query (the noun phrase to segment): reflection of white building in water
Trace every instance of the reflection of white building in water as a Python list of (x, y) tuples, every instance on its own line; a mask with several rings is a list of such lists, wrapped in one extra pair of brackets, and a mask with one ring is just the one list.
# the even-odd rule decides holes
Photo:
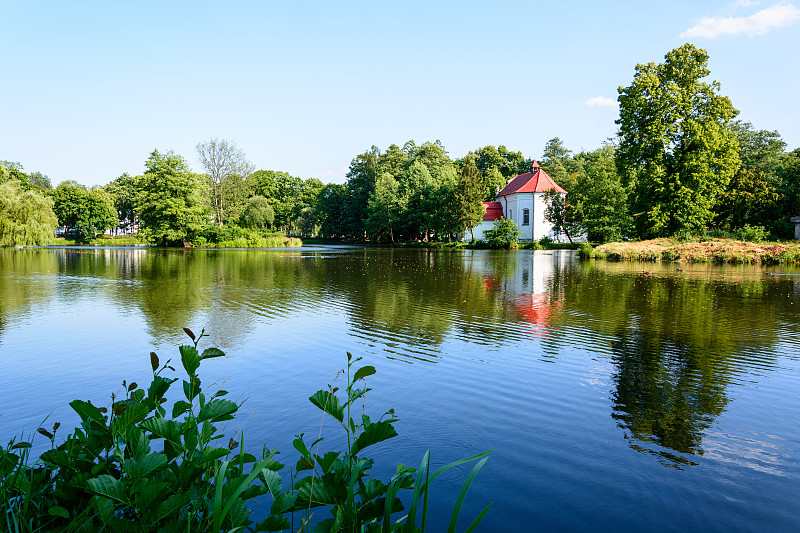
[(492, 252), (474, 252), (472, 261), (474, 270), (482, 273), (487, 287), (502, 292), (503, 298), (519, 314), (520, 320), (532, 328), (531, 333), (536, 335), (544, 333), (553, 312), (560, 307), (563, 296), (563, 285), (556, 279), (561, 276), (568, 263), (575, 260), (575, 252), (564, 250), (553, 251), (517, 252), (504, 259), (515, 262), (512, 268), (498, 268), (509, 264), (497, 263), (497, 267), (493, 268)]

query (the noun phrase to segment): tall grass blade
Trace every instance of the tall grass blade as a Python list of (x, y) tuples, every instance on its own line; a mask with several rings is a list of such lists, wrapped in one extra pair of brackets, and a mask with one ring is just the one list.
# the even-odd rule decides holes
[(485, 457), (475, 465), (462, 486), (453, 511), (448, 529), (448, 533), (455, 533), (456, 524), (459, 516), (462, 505), (469, 487), (479, 471), (484, 465), (488, 461), (488, 457)]

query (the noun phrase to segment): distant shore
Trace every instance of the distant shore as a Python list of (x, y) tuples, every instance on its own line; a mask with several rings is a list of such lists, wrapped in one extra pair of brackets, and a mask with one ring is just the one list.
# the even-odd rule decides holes
[(800, 263), (800, 242), (748, 242), (729, 239), (714, 239), (683, 242), (669, 238), (660, 238), (651, 240), (635, 242), (619, 242), (609, 243), (593, 248), (587, 244), (580, 248), (581, 257), (621, 261), (627, 260), (636, 261), (712, 262), (725, 263), (766, 264), (789, 264)]

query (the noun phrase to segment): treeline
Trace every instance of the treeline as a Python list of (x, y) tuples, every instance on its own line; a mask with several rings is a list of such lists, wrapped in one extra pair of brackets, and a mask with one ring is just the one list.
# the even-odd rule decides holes
[[(384, 151), (375, 146), (352, 159), (344, 184), (326, 184), (314, 178), (304, 180), (282, 171), (256, 170), (233, 142), (214, 139), (197, 145), (197, 155), (206, 173), (193, 173), (181, 155), (154, 151), (145, 163), (145, 173), (135, 177), (124, 174), (104, 187), (88, 190), (74, 182), (62, 182), (53, 190), (47, 177), (39, 173), (25, 174), (18, 163), (0, 162), (0, 244), (40, 244), (46, 242), (55, 222), (88, 238), (108, 229), (137, 230), (151, 242), (163, 245), (193, 245), (226, 242), (256, 245), (272, 230), (288, 235), (382, 242), (455, 239), (480, 222), (484, 211), (481, 201), (491, 201), (513, 176), (529, 171), (532, 159), (501, 145), (481, 147), (453, 160), (440, 142), (392, 144)], [(548, 194), (546, 215), (556, 230), (571, 236), (585, 233), (592, 242), (608, 242), (624, 238), (693, 237), (710, 231), (732, 236), (745, 234), (792, 238), (791, 217), (800, 215), (800, 149), (789, 152), (777, 131), (757, 130), (750, 123), (735, 120), (738, 112), (716, 82), (706, 83), (708, 54), (688, 43), (667, 53), (663, 64), (637, 65), (632, 85), (619, 89), (620, 114), (618, 136), (597, 150), (572, 153), (557, 136), (545, 144), (540, 161), (542, 167), (568, 194)]]

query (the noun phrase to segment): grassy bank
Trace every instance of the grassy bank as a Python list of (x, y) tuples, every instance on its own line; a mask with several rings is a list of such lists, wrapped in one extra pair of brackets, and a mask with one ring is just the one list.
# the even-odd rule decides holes
[[(437, 242), (410, 241), (408, 242), (395, 243), (394, 247), (421, 248), (447, 248), (470, 249), (488, 249), (487, 244), (482, 241), (471, 242), (467, 241)], [(551, 243), (537, 241), (531, 242), (518, 242), (515, 249), (536, 250), (549, 250), (564, 249), (573, 250), (578, 249), (579, 244), (563, 243)]]
[(765, 264), (800, 263), (800, 243), (762, 242), (763, 243), (748, 242), (731, 239), (713, 239), (690, 242), (682, 242), (667, 238), (636, 242), (618, 242), (605, 244), (594, 248), (584, 244), (580, 249), (581, 257), (612, 260), (699, 262)]
[(108, 246), (127, 246), (148, 244), (146, 241), (134, 235), (128, 235), (124, 236), (104, 236), (86, 241), (81, 241), (73, 239), (67, 239), (62, 237), (58, 237), (54, 239), (53, 245), (62, 246), (72, 246), (79, 245), (83, 246), (87, 245)]
[[(213, 248), (263, 248), (286, 247), (299, 247), (303, 245), (303, 241), (298, 238), (275, 234), (271, 235), (261, 235), (254, 232), (252, 234), (235, 236), (218, 242), (211, 242), (204, 239), (194, 243), (194, 247)], [(85, 241), (61, 238), (55, 238), (53, 245), (60, 246), (129, 246), (150, 244), (146, 240), (133, 236), (102, 236), (102, 237)]]

